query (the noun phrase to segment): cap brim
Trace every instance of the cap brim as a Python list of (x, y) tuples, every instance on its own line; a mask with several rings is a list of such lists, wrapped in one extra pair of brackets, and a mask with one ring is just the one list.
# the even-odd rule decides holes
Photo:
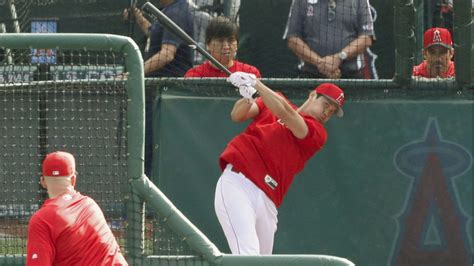
[(443, 46), (444, 47), (450, 49), (454, 48), (453, 47), (444, 43), (433, 43), (429, 45), (424, 48), (426, 49), (435, 45)]

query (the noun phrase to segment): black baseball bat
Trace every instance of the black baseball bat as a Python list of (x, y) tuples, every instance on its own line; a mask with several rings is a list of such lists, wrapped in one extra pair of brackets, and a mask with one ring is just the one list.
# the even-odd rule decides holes
[(152, 4), (150, 2), (146, 2), (142, 7), (142, 11), (158, 21), (165, 27), (187, 43), (192, 49), (196, 50), (221, 70), (230, 75), (231, 73), (227, 68), (218, 61), (210, 54), (204, 49), (193, 39), (183, 30), (177, 25), (173, 21), (157, 8)]
[(133, 13), (132, 9), (134, 9), (135, 8), (137, 3), (135, 2), (138, 0), (131, 0), (129, 1), (128, 18), (129, 22), (128, 27), (128, 36), (131, 38), (133, 38), (134, 31), (135, 19), (136, 19), (134, 15), (132, 15)]

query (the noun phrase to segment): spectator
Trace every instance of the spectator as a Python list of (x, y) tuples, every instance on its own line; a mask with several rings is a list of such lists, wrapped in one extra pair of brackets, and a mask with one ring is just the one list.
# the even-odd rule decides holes
[(437, 27), (441, 27), (449, 29), (453, 29), (453, 0), (438, 0), (436, 4), (435, 2), (434, 12), (432, 16), (432, 25)]
[(363, 78), (362, 68), (364, 63), (363, 54), (375, 39), (374, 34), (373, 21), (368, 0), (293, 0), (283, 38), (287, 40), (289, 47), (302, 62), (298, 67), (300, 71), (300, 77), (309, 78), (354, 78), (359, 79)]
[(452, 38), (450, 32), (444, 28), (431, 28), (424, 32), (424, 44), (423, 53), (424, 59), (422, 63), (414, 67), (412, 75), (416, 78), (450, 78), (455, 76), (455, 68), (454, 63), (452, 60), (454, 53)]
[[(229, 19), (223, 16), (219, 16), (211, 20), (206, 30), (206, 36), (205, 40), (207, 49), (212, 56), (218, 61), (225, 66), (232, 72), (245, 72), (253, 74), (260, 79), (261, 77), (259, 70), (255, 67), (235, 60), (235, 56), (237, 51), (239, 36), (238, 32), (239, 30), (238, 26)], [(185, 77), (227, 77), (227, 74), (215, 66), (209, 61), (205, 61), (204, 63), (191, 69), (186, 72)]]
[(76, 176), (75, 159), (71, 154), (59, 151), (48, 154), (43, 163), (40, 183), (48, 192), (49, 198), (43, 205), (32, 217), (29, 223), (27, 246), (27, 265), (115, 265), (128, 265), (120, 251), (119, 246), (108, 225), (100, 208), (94, 200), (89, 197), (82, 195), (74, 189), (76, 182)]
[[(144, 62), (144, 68), (145, 76), (150, 77), (176, 77), (183, 76), (186, 71), (192, 67), (193, 57), (193, 52), (189, 46), (177, 36), (169, 31), (158, 22), (151, 23), (143, 14), (139, 9), (135, 8), (125, 9), (123, 13), (124, 19), (135, 18), (136, 22), (148, 38), (145, 50)], [(160, 10), (185, 31), (188, 35), (193, 36), (194, 32), (192, 17), (188, 4), (186, 0), (160, 0), (159, 5), (163, 8)]]

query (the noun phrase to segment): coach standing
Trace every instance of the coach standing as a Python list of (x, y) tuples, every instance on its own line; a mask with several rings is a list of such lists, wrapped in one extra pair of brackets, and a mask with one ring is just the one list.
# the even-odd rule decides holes
[(363, 78), (364, 54), (367, 48), (371, 46), (374, 38), (374, 28), (368, 0), (293, 0), (285, 32), (283, 38), (287, 40), (288, 46), (302, 62), (298, 67), (300, 71), (300, 78), (346, 78), (359, 79)]
[(76, 181), (75, 159), (71, 154), (59, 151), (48, 154), (43, 163), (40, 183), (47, 190), (49, 197), (40, 209), (31, 218), (28, 228), (27, 253), (27, 265), (82, 265), (86, 266), (93, 265), (128, 265), (122, 254), (114, 236), (106, 221), (100, 208), (94, 200), (89, 197), (82, 195), (74, 189)]

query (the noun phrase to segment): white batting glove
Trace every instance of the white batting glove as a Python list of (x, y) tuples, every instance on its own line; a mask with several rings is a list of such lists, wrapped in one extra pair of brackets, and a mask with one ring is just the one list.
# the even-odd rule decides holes
[(254, 95), (256, 95), (256, 90), (254, 87), (248, 86), (240, 86), (239, 88), (239, 92), (242, 97), (246, 99), (250, 102), (253, 102), (254, 100)]
[(254, 87), (255, 87), (256, 83), (256, 76), (253, 74), (242, 72), (235, 72), (230, 75), (227, 79), (228, 83), (229, 82), (240, 89), (241, 86)]

